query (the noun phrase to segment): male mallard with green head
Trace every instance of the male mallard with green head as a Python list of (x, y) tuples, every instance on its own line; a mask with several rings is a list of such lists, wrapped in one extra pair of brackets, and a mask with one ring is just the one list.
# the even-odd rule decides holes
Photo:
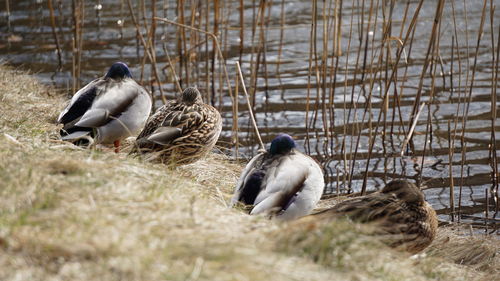
[(196, 161), (208, 153), (214, 146), (217, 141), (222, 129), (222, 120), (219, 112), (212, 106), (204, 103), (200, 93), (196, 87), (189, 87), (184, 90), (179, 99), (170, 101), (155, 112), (148, 120), (143, 130), (137, 138), (137, 147), (131, 152), (138, 153), (145, 153), (146, 160), (157, 160), (164, 163), (188, 164)]
[(233, 206), (239, 202), (248, 205), (254, 205), (250, 213), (252, 215), (263, 214), (281, 220), (292, 220), (309, 214), (320, 199), (324, 186), (324, 181), (322, 169), (315, 160), (297, 150), (294, 140), (288, 134), (281, 134), (272, 141), (270, 149), (255, 156), (247, 165), (243, 171), (238, 182), (231, 202)]
[(310, 217), (320, 221), (334, 219), (342, 216), (346, 216), (356, 222), (367, 223), (371, 223), (374, 225), (375, 233), (382, 235), (387, 239), (388, 244), (394, 247), (401, 247), (411, 253), (416, 253), (421, 251), (431, 244), (436, 235), (438, 224), (436, 213), (432, 207), (425, 200), (422, 191), (414, 184), (405, 180), (394, 180), (389, 183), (380, 191), (364, 196), (349, 199), (338, 204), (330, 209), (319, 212)]

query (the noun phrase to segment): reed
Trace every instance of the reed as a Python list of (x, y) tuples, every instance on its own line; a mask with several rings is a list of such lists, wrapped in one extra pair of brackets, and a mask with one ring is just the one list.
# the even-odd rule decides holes
[(80, 78), (81, 70), (82, 51), (83, 43), (82, 37), (83, 33), (84, 17), (85, 10), (84, 9), (84, 2), (80, 0), (72, 0), (72, 17), (73, 23), (72, 52), (72, 82), (73, 80), (72, 89), (73, 94), (80, 88), (81, 84)]
[[(61, 70), (63, 62), (62, 61), (62, 52), (60, 43), (58, 35), (56, 29), (56, 23), (54, 14), (54, 10), (52, 2), (52, 0), (48, 0), (47, 3), (50, 14), (50, 20), (52, 32), (56, 46), (56, 49), (58, 61), (58, 70)], [(8, 2), (8, 0), (7, 0), (7, 4)]]
[(491, 130), (490, 153), (490, 163), (492, 170), (492, 186), (490, 190), (495, 203), (495, 212), (493, 217), (496, 217), (499, 211), (499, 193), (498, 195), (499, 187), (499, 176), (497, 152), (495, 129), (496, 124), (497, 112), (496, 106), (497, 102), (498, 70), (499, 72), (500, 44), (500, 26), (498, 29), (496, 49), (495, 47), (494, 28), (495, 8), (490, 0), (490, 26), (492, 50), (492, 70), (492, 87), (490, 107), (491, 117)]
[(265, 146), (260, 135), (259, 131), (253, 111), (251, 105), (248, 93), (246, 89), (246, 88), (243, 76), (239, 62), (236, 62), (237, 69), (244, 93), (246, 98), (248, 109), (253, 126), (260, 145), (261, 149), (265, 150)]

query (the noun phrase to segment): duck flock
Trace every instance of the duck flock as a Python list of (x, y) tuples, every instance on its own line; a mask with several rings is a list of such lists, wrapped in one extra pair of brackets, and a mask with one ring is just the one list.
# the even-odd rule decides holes
[[(374, 234), (393, 237), (388, 245), (403, 249), (411, 253), (417, 253), (429, 246), (436, 234), (438, 222), (435, 211), (425, 200), (422, 192), (418, 186), (405, 180), (395, 180), (389, 183), (380, 191), (346, 200), (329, 209), (311, 215), (322, 195), (324, 187), (324, 177), (322, 168), (314, 159), (298, 150), (292, 137), (286, 134), (280, 134), (273, 139), (268, 150), (260, 153), (251, 159), (243, 170), (234, 190), (230, 206), (242, 205), (251, 207), (250, 215), (259, 215), (282, 221), (300, 220), (317, 222), (327, 224), (333, 220), (346, 217), (354, 222), (374, 224)], [(128, 137), (138, 135), (130, 153), (142, 157), (147, 160), (176, 165), (192, 163), (202, 158), (211, 151), (217, 141), (222, 129), (222, 121), (220, 113), (212, 106), (204, 103), (197, 87), (186, 88), (177, 100), (169, 101), (150, 116), (152, 103), (149, 93), (133, 79), (126, 63), (118, 62), (113, 64), (104, 76), (93, 81), (75, 93), (68, 105), (60, 114), (58, 120), (63, 126), (60, 132), (62, 140), (68, 141), (78, 145), (113, 144), (117, 153), (120, 149), (120, 142)]]

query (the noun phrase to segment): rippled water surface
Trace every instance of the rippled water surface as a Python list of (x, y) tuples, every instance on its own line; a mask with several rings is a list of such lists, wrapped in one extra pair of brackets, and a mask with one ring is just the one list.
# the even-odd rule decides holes
[[(258, 1), (229, 1), (214, 1), (207, 7), (203, 1), (185, 1), (183, 8), (175, 1), (133, 1), (132, 9), (143, 38), (149, 42), (145, 26), (150, 27), (153, 14), (205, 30), (217, 33), (226, 62), (232, 91), (235, 90), (236, 60), (241, 64), (261, 135), (267, 143), (278, 133), (287, 132), (296, 138), (300, 148), (317, 158), (324, 167), (329, 181), (324, 193), (332, 194), (361, 191), (365, 184), (368, 191), (379, 189), (392, 178), (410, 178), (426, 185), (426, 198), (438, 211), (442, 220), (450, 220), (450, 185), (454, 185), (455, 218), (481, 226), (488, 222), (490, 228), (498, 228), (495, 175), (497, 171), (495, 150), (498, 145), (496, 87), (494, 59), (500, 27), (497, 13), (490, 19), (490, 0), (482, 17), (483, 1), (446, 1), (432, 42), (432, 37), (438, 1), (424, 1), (419, 11), (419, 1), (324, 1), (314, 6), (314, 1)], [(205, 94), (205, 99), (219, 108), (224, 116), (224, 130), (219, 143), (224, 153), (245, 158), (257, 153), (258, 144), (249, 120), (248, 110), (240, 83), (238, 105), (233, 104), (220, 59), (214, 60), (214, 42), (203, 33), (183, 29), (174, 25), (157, 22), (153, 43), (159, 82), (155, 78), (152, 65), (141, 43), (127, 1), (85, 1), (81, 47), (75, 46), (74, 14), (71, 1), (53, 1), (54, 26), (47, 1), (10, 1), (8, 13), (5, 0), (0, 5), (0, 59), (33, 71), (44, 83), (53, 84), (72, 95), (75, 80), (83, 84), (103, 74), (113, 61), (125, 61), (131, 66), (134, 76), (158, 97), (160, 84), (168, 100), (176, 95), (175, 79), (183, 86), (196, 84)], [(81, 69), (78, 81), (71, 77), (76, 50), (81, 50)], [(410, 143), (403, 147), (415, 114), (424, 103)], [(55, 33), (63, 60), (58, 59)], [(477, 42), (482, 18), (484, 22), (482, 36)], [(487, 191), (489, 199), (487, 220), (485, 216)], [(152, 2), (156, 2), (156, 11), (152, 10)], [(499, 8), (500, 1), (491, 1)], [(159, 97), (155, 106), (162, 105)]]

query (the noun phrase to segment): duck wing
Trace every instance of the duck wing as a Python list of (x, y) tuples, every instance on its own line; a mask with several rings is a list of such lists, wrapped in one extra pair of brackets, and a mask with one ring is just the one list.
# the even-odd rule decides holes
[(66, 124), (71, 122), (81, 117), (91, 107), (94, 100), (98, 94), (98, 88), (102, 83), (102, 79), (96, 79), (88, 84), (77, 92), (72, 98), (70, 102), (66, 108), (62, 111), (57, 120), (58, 123)]
[(231, 200), (231, 207), (238, 203), (236, 202), (241, 202), (248, 205), (254, 204), (255, 199), (262, 189), (262, 182), (266, 172), (262, 168), (263, 160), (267, 154), (266, 151), (255, 156), (251, 160), (246, 166), (242, 172), (235, 189), (234, 194)]
[(102, 85), (95, 87), (97, 99), (92, 104), (91, 108), (86, 111), (81, 118), (74, 126), (95, 128), (100, 127), (119, 117), (131, 106), (138, 95), (146, 91), (131, 79), (125, 79), (118, 81), (111, 80), (109, 79)]
[(203, 124), (206, 119), (205, 116), (198, 106), (195, 105), (191, 106), (187, 106), (181, 103), (175, 102), (164, 106), (159, 113), (151, 118), (152, 124), (146, 126), (144, 134), (140, 133), (142, 137), (146, 137), (148, 141), (162, 145), (166, 145), (184, 136), (189, 132), (194, 130)]

